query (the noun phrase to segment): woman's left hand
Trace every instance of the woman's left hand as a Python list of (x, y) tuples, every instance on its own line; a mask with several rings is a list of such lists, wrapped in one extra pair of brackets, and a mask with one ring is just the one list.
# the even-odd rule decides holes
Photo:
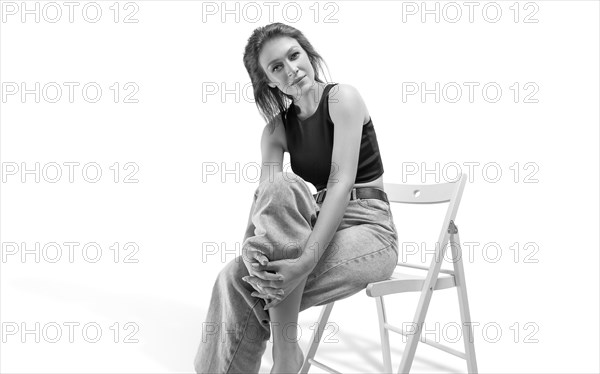
[[(265, 310), (275, 306), (282, 302), (302, 281), (310, 272), (308, 268), (302, 263), (300, 259), (281, 259), (283, 260), (271, 261), (265, 265), (261, 265), (257, 263), (253, 265), (255, 269), (260, 271), (264, 270), (269, 271), (274, 271), (279, 275), (283, 275), (283, 280), (279, 282), (275, 289), (283, 292), (283, 294), (279, 293), (280, 299), (271, 300), (268, 295), (256, 292), (252, 292), (252, 296), (263, 298), (265, 301), (269, 301), (265, 307)], [(254, 276), (250, 276), (245, 279), (247, 282), (262, 285), (263, 280)]]

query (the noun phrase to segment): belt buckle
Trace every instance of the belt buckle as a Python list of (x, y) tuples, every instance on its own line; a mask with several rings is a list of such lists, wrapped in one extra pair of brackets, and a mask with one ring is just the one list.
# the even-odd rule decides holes
[(351, 195), (350, 200), (356, 200), (357, 198), (357, 191), (356, 193), (357, 189), (355, 188), (354, 187), (351, 191)]

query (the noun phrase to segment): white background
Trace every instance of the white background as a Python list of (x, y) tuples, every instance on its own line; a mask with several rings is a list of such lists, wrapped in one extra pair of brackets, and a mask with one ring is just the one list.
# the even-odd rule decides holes
[[(299, 21), (291, 7), (286, 20), (279, 2), (271, 19), (266, 4), (257, 2), (261, 18), (243, 3), (222, 22), (220, 1), (215, 16), (204, 12), (201, 1), (136, 1), (135, 23), (122, 22), (135, 8), (117, 4), (121, 12), (115, 24), (112, 0), (96, 2), (103, 12), (98, 23), (82, 19), (83, 1), (76, 8), (72, 24), (61, 1), (62, 18), (56, 24), (30, 15), (21, 23), (19, 1), (17, 15), (9, 15), (4, 0), (0, 42), (2, 191), (0, 226), (2, 246), (0, 312), (2, 324), (1, 371), (15, 373), (140, 373), (191, 372), (216, 275), (239, 251), (257, 178), (260, 136), (264, 125), (253, 102), (250, 81), (242, 62), (243, 48), (253, 29), (278, 20), (301, 29), (328, 64), (327, 81), (351, 84), (359, 90), (372, 116), (384, 165), (386, 183), (440, 183), (454, 180), (456, 163), (464, 173), (475, 162), (456, 219), (462, 244), (477, 243), (465, 265), (472, 319), (479, 324), (474, 333), (480, 373), (599, 372), (598, 184), (599, 162), (599, 4), (595, 1), (579, 1), (495, 2), (484, 19), (479, 1), (470, 23), (467, 8), (459, 1), (462, 17), (452, 24), (453, 8), (436, 22), (433, 16), (403, 15), (407, 2), (341, 1), (327, 8), (324, 3), (298, 2)], [(322, 344), (316, 358), (342, 372), (376, 372), (382, 369), (375, 302), (362, 292), (336, 303), (330, 320), (339, 328), (330, 338), (338, 343)], [(430, 250), (437, 239), (445, 207), (392, 207), (401, 242), (425, 242)], [(448, 290), (434, 294), (426, 321), (431, 331), (439, 321), (438, 341), (450, 340), (442, 328), (459, 319), (456, 292)], [(466, 362), (419, 343), (412, 372), (466, 372)], [(402, 97), (403, 82), (425, 83), (428, 90), (454, 81), (463, 88), (461, 100), (451, 104), (452, 90), (437, 103), (432, 95)], [(388, 312), (396, 326), (412, 320), (419, 294), (389, 296)], [(11, 87), (33, 89), (38, 81), (41, 87), (53, 81), (63, 88), (61, 100), (52, 104), (53, 88), (36, 102), (34, 95), (7, 95)], [(320, 306), (300, 313), (302, 347), (305, 352)], [(80, 87), (94, 81), (102, 88), (102, 98), (96, 104), (85, 101)], [(502, 97), (495, 103), (486, 101), (480, 88), (491, 81), (502, 87)], [(97, 162), (103, 173), (97, 184), (84, 180), (81, 166)], [(85, 243), (99, 243), (103, 256), (95, 263), (83, 258), (81, 248)], [(85, 341), (80, 327), (95, 322), (103, 331), (97, 344)], [(405, 346), (402, 337), (392, 334), (392, 363), (396, 369)], [(35, 251), (35, 247), (59, 242), (64, 255), (53, 264), (54, 251)], [(136, 103), (124, 103), (128, 81), (137, 84)], [(537, 86), (536, 103), (524, 103), (528, 81)], [(268, 373), (272, 363), (270, 342), (263, 358), (261, 372)], [(430, 264), (431, 256), (405, 255), (406, 262)], [(78, 82), (73, 102), (69, 102), (66, 82)], [(62, 339), (52, 344), (54, 322), (62, 327)], [(23, 327), (33, 331), (37, 322), (47, 333), (21, 335)], [(471, 103), (464, 82), (478, 82)], [(76, 322), (74, 341), (69, 343), (67, 322)], [(80, 163), (69, 183), (67, 162)], [(123, 257), (132, 253), (129, 241), (140, 249), (128, 264)], [(61, 165), (62, 177), (55, 184), (53, 163)], [(69, 261), (67, 242), (80, 243)], [(113, 102), (113, 83), (120, 84), (118, 103)], [(515, 104), (513, 83), (519, 82), (520, 96)], [(39, 171), (24, 175), (22, 166), (34, 169), (39, 162)], [(503, 11), (498, 21), (493, 23), (495, 5)], [(115, 264), (113, 244), (118, 242), (120, 257)], [(207, 86), (218, 88), (217, 94), (205, 95)], [(136, 183), (123, 182), (135, 170)], [(211, 242), (221, 246), (217, 253), (209, 251)], [(12, 325), (20, 328), (16, 335), (7, 333)], [(211, 164), (218, 168), (215, 174), (206, 173)], [(22, 262), (22, 249), (31, 250)], [(114, 182), (114, 166), (121, 171)], [(417, 165), (414, 175), (405, 168)], [(514, 9), (521, 9), (516, 23)], [(138, 343), (125, 343), (127, 336)]]

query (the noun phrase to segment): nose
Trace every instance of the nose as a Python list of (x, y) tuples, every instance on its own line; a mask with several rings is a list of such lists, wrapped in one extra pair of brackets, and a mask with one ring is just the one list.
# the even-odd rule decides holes
[(287, 73), (289, 77), (294, 77), (297, 73), (298, 72), (298, 68), (295, 66), (289, 63), (286, 63), (286, 68), (288, 72), (289, 73)]

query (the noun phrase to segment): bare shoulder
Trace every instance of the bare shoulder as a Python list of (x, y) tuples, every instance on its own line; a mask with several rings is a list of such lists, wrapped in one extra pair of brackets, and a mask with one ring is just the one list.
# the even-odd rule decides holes
[(328, 99), (330, 115), (333, 120), (335, 118), (333, 117), (342, 118), (348, 115), (354, 118), (361, 118), (363, 124), (367, 122), (370, 116), (367, 109), (364, 101), (357, 88), (349, 84), (339, 83), (331, 89)]
[(268, 143), (272, 146), (279, 147), (286, 151), (287, 151), (285, 132), (285, 130), (281, 115), (276, 115), (270, 122), (266, 124), (263, 130), (261, 142), (264, 143)]

